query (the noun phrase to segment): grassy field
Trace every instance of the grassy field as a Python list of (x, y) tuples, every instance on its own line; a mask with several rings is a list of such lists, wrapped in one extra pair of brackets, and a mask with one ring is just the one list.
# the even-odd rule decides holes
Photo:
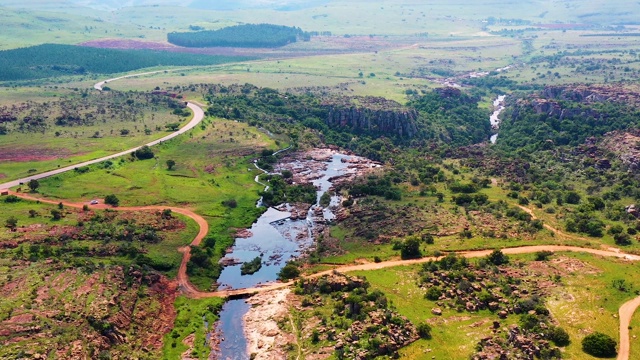
[[(14, 179), (115, 153), (138, 146), (167, 135), (165, 125), (171, 123), (186, 124), (190, 118), (172, 113), (167, 104), (153, 102), (143, 96), (100, 94), (94, 93), (87, 96), (71, 89), (62, 90), (57, 98), (54, 96), (56, 89), (49, 86), (40, 93), (35, 89), (28, 89), (24, 92), (4, 90), (10, 97), (17, 99), (24, 94), (20, 102), (6, 105), (5, 109), (11, 109), (15, 106), (26, 109), (22, 111), (9, 111), (19, 119), (4, 126), (9, 132), (5, 135), (0, 135), (0, 177), (8, 179)], [(40, 117), (44, 119), (42, 127), (34, 128), (24, 127), (20, 120), (29, 117)], [(56, 119), (63, 116), (77, 117), (84, 123), (67, 125), (58, 124)]]
[[(558, 253), (548, 262), (531, 262), (533, 255), (512, 256), (510, 261), (523, 264), (534, 274), (542, 271), (550, 277), (555, 274), (560, 275), (562, 286), (553, 287), (547, 299), (546, 304), (557, 324), (567, 330), (571, 337), (571, 343), (563, 353), (567, 359), (594, 359), (582, 352), (580, 342), (583, 337), (594, 331), (604, 332), (617, 340), (618, 328), (617, 312), (620, 305), (634, 297), (639, 285), (635, 280), (640, 270), (639, 264), (613, 259), (598, 257), (586, 254)], [(436, 304), (423, 298), (425, 292), (417, 286), (419, 266), (412, 266), (373, 271), (358, 272), (353, 274), (366, 277), (374, 289), (382, 290), (399, 312), (416, 323), (431, 319), (433, 330), (433, 340), (420, 340), (401, 351), (401, 357), (407, 359), (462, 358), (472, 353), (475, 345), (482, 338), (490, 335), (489, 326), (496, 316), (487, 311), (481, 311), (477, 313), (459, 313), (454, 310), (443, 309), (443, 315), (438, 318), (429, 312)], [(640, 354), (640, 347), (633, 337), (638, 321), (637, 316), (632, 323), (631, 358)], [(628, 291), (622, 292), (614, 288), (612, 284), (615, 279), (625, 279), (629, 287)], [(516, 317), (512, 316), (507, 321), (502, 321), (503, 326), (517, 322)]]
[[(163, 39), (164, 32), (188, 29), (190, 24), (215, 29), (236, 23), (258, 23), (268, 19), (270, 23), (301, 27), (305, 30), (330, 31), (336, 34), (407, 34), (426, 33), (437, 36), (446, 36), (461, 34), (478, 34), (485, 25), (482, 21), (490, 17), (505, 19), (516, 19), (546, 24), (557, 23), (602, 23), (607, 24), (634, 21), (633, 12), (639, 8), (636, 3), (628, 0), (612, 3), (601, 0), (586, 3), (574, 0), (561, 2), (544, 2), (505, 0), (489, 3), (480, 1), (466, 4), (440, 0), (427, 3), (408, 4), (402, 0), (384, 1), (356, 1), (336, 0), (305, 3), (290, 1), (260, 6), (238, 2), (231, 7), (234, 11), (220, 11), (219, 4), (200, 1), (181, 3), (163, 1), (154, 6), (132, 6), (114, 9), (102, 4), (76, 2), (76, 6), (57, 2), (35, 2), (26, 4), (12, 0), (4, 0), (0, 3), (16, 13), (9, 18), (24, 32), (31, 33), (34, 40), (58, 36), (62, 39), (80, 39), (103, 34), (112, 37), (130, 36), (151, 39)], [(66, 24), (65, 18), (59, 13), (62, 9), (77, 16), (90, 16), (92, 20), (76, 21), (77, 25)], [(15, 7), (45, 11), (43, 16), (29, 18)], [(52, 36), (47, 34), (48, 29), (56, 26), (69, 29), (67, 33)], [(23, 26), (26, 19), (35, 21), (34, 28)], [(353, 17), (353, 8), (368, 16)], [(34, 35), (37, 29), (43, 31), (44, 35)], [(82, 6), (96, 6), (99, 10)], [(87, 31), (86, 25), (95, 26)]]
[(219, 83), (227, 85), (247, 83), (284, 90), (294, 90), (304, 88), (314, 89), (340, 95), (381, 96), (401, 102), (407, 102), (406, 91), (432, 88), (436, 83), (425, 78), (442, 78), (430, 71), (444, 69), (456, 73), (480, 70), (489, 71), (511, 64), (512, 56), (520, 52), (520, 43), (515, 40), (491, 36), (474, 39), (461, 39), (449, 41), (422, 40), (417, 43), (395, 49), (351, 54), (309, 56), (291, 59), (254, 61), (245, 63), (218, 66), (205, 69), (198, 68), (165, 74), (161, 73), (134, 79), (125, 79), (113, 84), (113, 88), (124, 91), (133, 90), (150, 90), (159, 85), (164, 88), (193, 83)]
[[(190, 350), (189, 355), (198, 358), (208, 358), (211, 351), (205, 340), (205, 336), (214, 331), (214, 325), (218, 318), (217, 314), (224, 303), (224, 300), (219, 298), (203, 299), (196, 300), (183, 297), (178, 297), (174, 305), (177, 315), (175, 321), (173, 330), (165, 336), (164, 340), (163, 355), (163, 359), (171, 359), (180, 358), (185, 351)], [(179, 339), (183, 339), (192, 334), (194, 337), (191, 348)], [(205, 329), (205, 322), (210, 325)]]
[[(254, 182), (257, 172), (249, 159), (263, 148), (277, 149), (275, 141), (254, 127), (231, 121), (208, 118), (203, 124), (185, 135), (154, 147), (155, 159), (140, 161), (115, 161), (113, 166), (106, 169), (96, 165), (84, 174), (68, 173), (42, 180), (39, 191), (43, 196), (78, 201), (100, 198), (112, 193), (118, 196), (121, 206), (152, 205), (170, 205), (191, 208), (206, 218), (210, 225), (210, 234), (221, 240), (216, 242), (215, 254), (220, 254), (233, 243), (232, 233), (239, 228), (247, 228), (259, 215), (261, 210), (255, 207), (261, 186)], [(193, 282), (205, 289), (211, 286), (212, 279), (191, 278)], [(238, 205), (235, 209), (227, 207), (221, 202), (234, 199)], [(172, 160), (177, 163), (172, 170), (168, 170), (166, 160)]]

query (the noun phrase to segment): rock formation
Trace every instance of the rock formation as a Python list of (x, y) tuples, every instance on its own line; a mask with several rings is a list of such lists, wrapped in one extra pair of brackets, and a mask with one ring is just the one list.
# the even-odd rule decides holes
[(405, 138), (410, 138), (416, 135), (417, 129), (415, 122), (418, 116), (417, 110), (404, 107), (398, 103), (383, 98), (373, 97), (366, 97), (364, 98), (349, 98), (342, 102), (337, 102), (334, 98), (322, 104), (327, 111), (326, 123), (331, 126), (348, 127), (357, 132), (369, 132)]

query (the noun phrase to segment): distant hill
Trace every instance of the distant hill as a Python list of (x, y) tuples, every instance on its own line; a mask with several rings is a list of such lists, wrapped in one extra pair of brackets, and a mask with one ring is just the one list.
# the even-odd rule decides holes
[(89, 74), (106, 74), (126, 72), (138, 69), (159, 66), (186, 66), (211, 65), (248, 60), (248, 57), (213, 56), (209, 55), (188, 54), (146, 50), (126, 50), (104, 49), (67, 45), (50, 44), (46, 44), (37, 46), (10, 50), (0, 51), (0, 81), (7, 81), (28, 80), (61, 76)]

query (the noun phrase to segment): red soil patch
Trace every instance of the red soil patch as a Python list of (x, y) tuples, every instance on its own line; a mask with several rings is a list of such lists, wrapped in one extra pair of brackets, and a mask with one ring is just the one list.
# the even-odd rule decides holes
[(97, 39), (78, 44), (82, 46), (115, 49), (142, 49), (212, 55), (235, 56), (270, 57), (297, 57), (324, 54), (336, 54), (366, 51), (373, 51), (406, 46), (413, 40), (397, 40), (391, 41), (382, 37), (357, 36), (348, 38), (335, 36), (312, 37), (310, 49), (302, 49), (294, 47), (268, 48), (248, 48), (228, 47), (194, 48), (181, 47), (165, 42), (158, 42), (124, 39)]
[(6, 174), (2, 173), (0, 173), (0, 179), (6, 178), (8, 176)]
[(0, 148), (0, 162), (20, 162), (41, 161), (54, 160), (62, 158), (66, 158), (72, 155), (79, 155), (83, 153), (73, 153), (64, 149), (33, 149), (23, 148), (19, 149), (13, 148)]
[(8, 323), (20, 324), (33, 322), (34, 318), (35, 317), (31, 314), (21, 314), (23, 315), (18, 315), (13, 317), (8, 320), (4, 321)]

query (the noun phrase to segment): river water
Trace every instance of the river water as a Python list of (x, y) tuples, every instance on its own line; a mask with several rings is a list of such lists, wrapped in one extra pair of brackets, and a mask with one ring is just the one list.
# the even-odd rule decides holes
[[(253, 287), (277, 280), (277, 275), (286, 262), (299, 255), (305, 250), (313, 246), (314, 242), (312, 229), (317, 221), (333, 220), (334, 214), (328, 209), (322, 209), (320, 220), (315, 216), (321, 195), (331, 187), (330, 178), (345, 173), (350, 163), (341, 161), (350, 157), (342, 154), (334, 154), (326, 169), (321, 172), (321, 177), (312, 183), (318, 188), (317, 195), (317, 203), (310, 209), (306, 219), (298, 220), (289, 219), (291, 213), (270, 208), (249, 228), (252, 234), (249, 238), (237, 238), (231, 253), (227, 254), (227, 258), (232, 258), (240, 262), (250, 261), (258, 256), (262, 258), (262, 266), (260, 270), (252, 275), (241, 275), (240, 270), (241, 264), (225, 267), (218, 281), (220, 284), (219, 289), (233, 289)], [(220, 349), (219, 353), (212, 353), (212, 358), (240, 360), (250, 359), (247, 353), (247, 344), (243, 329), (243, 317), (248, 311), (250, 306), (243, 299), (227, 301), (220, 314), (220, 319), (216, 325), (217, 331), (221, 336)], [(304, 162), (300, 162), (297, 166), (303, 171), (305, 167)], [(338, 199), (334, 197), (331, 203), (335, 205)]]
[[(490, 117), (490, 122), (493, 130), (498, 130), (500, 125), (501, 120), (499, 118), (500, 114), (505, 110), (505, 103), (506, 95), (501, 95), (496, 98), (493, 103), (494, 111)], [(497, 132), (490, 137), (490, 141), (493, 145), (496, 143), (498, 136)]]

